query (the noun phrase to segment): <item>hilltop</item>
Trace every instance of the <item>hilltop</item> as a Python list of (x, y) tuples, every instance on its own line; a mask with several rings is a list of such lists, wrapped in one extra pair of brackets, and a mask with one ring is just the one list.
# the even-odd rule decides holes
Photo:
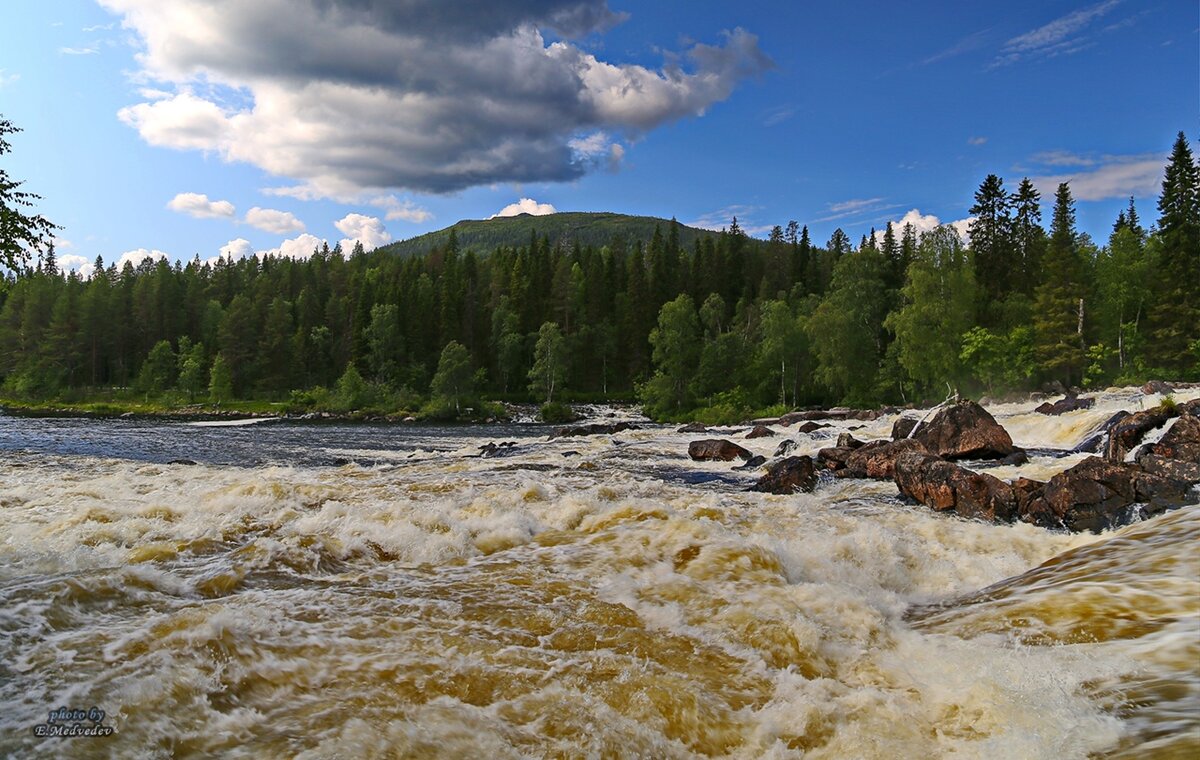
[(662, 218), (603, 212), (561, 212), (536, 216), (528, 214), (482, 220), (462, 220), (449, 227), (383, 246), (379, 250), (404, 256), (422, 254), (446, 243), (452, 230), (457, 236), (460, 249), (488, 253), (497, 248), (528, 245), (531, 229), (539, 236), (548, 238), (552, 246), (560, 242), (568, 246), (577, 242), (582, 246), (601, 246), (610, 244), (619, 234), (631, 245), (634, 241), (650, 242), (656, 226), (661, 227), (663, 236), (667, 235), (672, 224), (677, 224), (680, 244), (689, 249), (698, 238), (720, 235), (716, 232), (688, 226)]

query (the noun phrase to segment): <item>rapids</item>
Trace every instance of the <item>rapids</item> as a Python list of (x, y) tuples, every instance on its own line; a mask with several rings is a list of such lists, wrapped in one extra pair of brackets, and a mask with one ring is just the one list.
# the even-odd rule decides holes
[[(756, 473), (686, 459), (688, 436), (654, 424), (611, 436), (547, 440), (547, 428), (534, 425), (440, 428), (266, 422), (247, 426), (1, 417), (0, 441), (0, 755), (19, 757), (636, 757), (989, 758), (1196, 757), (1200, 748), (1200, 502), (1096, 537), (948, 518), (900, 500), (890, 482), (824, 480), (813, 494), (777, 496), (745, 492)], [(1046, 478), (1083, 458), (1063, 454), (1095, 432), (1116, 410), (1155, 404), (1159, 398), (1124, 389), (1104, 393), (1094, 408), (1053, 418), (1032, 414), (1032, 403), (990, 407), (1018, 444), (1039, 451), (1026, 465), (989, 469), (996, 476)], [(850, 428), (862, 439), (887, 436), (894, 417), (867, 423), (846, 421), (807, 437), (777, 426), (778, 437), (735, 441), (768, 458), (786, 436), (810, 454)], [(104, 710), (111, 737), (38, 738), (32, 730), (56, 708)], [(491, 441), (516, 441), (493, 458), (474, 456)]]

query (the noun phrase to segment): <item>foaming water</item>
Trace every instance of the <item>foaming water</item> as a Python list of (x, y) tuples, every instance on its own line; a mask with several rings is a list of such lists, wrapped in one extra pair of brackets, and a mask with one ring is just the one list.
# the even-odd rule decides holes
[[(1195, 755), (1200, 708), (1200, 505), (1103, 535), (1075, 535), (952, 519), (900, 501), (886, 482), (828, 481), (812, 494), (783, 497), (745, 492), (757, 473), (685, 459), (687, 437), (652, 425), (613, 436), (547, 440), (543, 428), (426, 429), (408, 438), (394, 430), (274, 425), (199, 429), (205, 437), (169, 451), (202, 463), (185, 467), (116, 448), (128, 431), (118, 423), (89, 421), (71, 429), (111, 454), (80, 453), (64, 422), (0, 420), (9, 451), (0, 473), (0, 754), (96, 757), (818, 757), (1179, 757)], [(103, 709), (116, 734), (106, 738), (38, 739), (31, 729), (59, 706)], [(1083, 427), (1055, 420), (1040, 446), (1062, 449)], [(805, 452), (858, 423), (846, 422), (812, 437), (790, 433)], [(172, 439), (180, 426), (145, 424), (142, 438)], [(1044, 456), (1006, 476), (1052, 470), (1060, 460)], [(502, 457), (477, 457), (484, 442), (516, 441)], [(887, 434), (892, 421), (878, 420), (854, 431), (863, 439)], [(769, 456), (787, 431), (780, 437), (738, 442)]]

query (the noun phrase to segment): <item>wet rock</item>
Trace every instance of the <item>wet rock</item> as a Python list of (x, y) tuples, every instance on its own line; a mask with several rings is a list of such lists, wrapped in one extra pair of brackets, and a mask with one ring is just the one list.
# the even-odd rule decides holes
[(797, 428), (797, 432), (807, 434), (809, 434), (821, 429), (832, 427), (830, 424), (818, 423), (809, 421), (802, 424)]
[(988, 474), (972, 472), (933, 454), (912, 450), (897, 456), (894, 463), (894, 479), (902, 495), (939, 511), (953, 511), (963, 517), (997, 521), (1011, 521), (1017, 513), (1016, 494), (1011, 486)]
[(749, 490), (777, 494), (790, 494), (800, 491), (811, 492), (817, 483), (818, 478), (817, 469), (812, 459), (807, 456), (794, 456), (772, 463), (767, 472)]
[(824, 469), (837, 471), (845, 469), (848, 458), (856, 449), (844, 447), (827, 447), (819, 450), (817, 456), (819, 465)]
[(772, 456), (776, 458), (786, 456), (797, 447), (797, 443), (793, 440), (789, 439), (781, 442)]
[(676, 432), (683, 434), (703, 434), (708, 432), (708, 428), (703, 423), (697, 422), (692, 422), (678, 428)]
[(1133, 516), (1132, 504), (1144, 504), (1145, 515), (1153, 515), (1187, 502), (1190, 488), (1188, 483), (1147, 472), (1131, 463), (1105, 461), (1099, 457), (1091, 457), (1054, 477), (1045, 486), (1043, 497), (1046, 503), (1063, 525), (1073, 531), (1088, 531), (1097, 532), (1126, 523)]
[(755, 455), (748, 460), (743, 464), (734, 468), (736, 470), (749, 470), (758, 468), (765, 464), (767, 460), (763, 455)]
[(575, 437), (597, 435), (610, 435), (638, 428), (629, 422), (619, 422), (617, 423), (594, 423), (580, 426), (560, 428), (552, 437)]
[(1160, 427), (1177, 414), (1179, 410), (1157, 407), (1152, 409), (1129, 414), (1113, 425), (1109, 433), (1103, 457), (1110, 462), (1123, 462), (1127, 454), (1139, 444), (1148, 432)]
[(722, 439), (705, 439), (691, 442), (689, 445), (688, 454), (691, 459), (697, 461), (709, 461), (713, 460), (730, 461), (736, 458), (747, 460), (752, 458), (751, 452), (744, 448), (730, 441)]
[(195, 466), (198, 464), (196, 461), (188, 459), (173, 459), (166, 464), (172, 465)]
[(1159, 380), (1151, 380), (1144, 384), (1141, 388), (1142, 393), (1146, 395), (1159, 394), (1165, 395), (1173, 393), (1174, 389), (1170, 385), (1163, 381)]
[(1090, 408), (1094, 405), (1095, 401), (1094, 397), (1082, 397), (1069, 395), (1055, 402), (1046, 402), (1033, 409), (1037, 413), (1052, 416), (1057, 416), (1069, 412)]
[(927, 453), (925, 446), (918, 441), (910, 439), (903, 439), (899, 441), (876, 441), (865, 444), (853, 451), (847, 459), (845, 469), (837, 473), (839, 477), (854, 477), (889, 480), (894, 478), (894, 461), (902, 454), (912, 451)]
[(848, 432), (842, 432), (839, 436), (835, 445), (839, 448), (845, 448), (856, 449), (862, 447), (864, 443), (856, 439)]
[(746, 439), (753, 439), (765, 437), (774, 437), (776, 433), (764, 425), (755, 425), (753, 429), (746, 435)]
[(958, 402), (939, 411), (929, 423), (922, 426), (912, 437), (922, 443), (932, 453), (950, 460), (969, 459), (1003, 458), (1013, 454), (1017, 450), (1006, 430), (978, 403), (969, 400)]
[(920, 421), (916, 419), (908, 417), (899, 417), (893, 425), (891, 436), (893, 440), (899, 440), (908, 438), (919, 425)]

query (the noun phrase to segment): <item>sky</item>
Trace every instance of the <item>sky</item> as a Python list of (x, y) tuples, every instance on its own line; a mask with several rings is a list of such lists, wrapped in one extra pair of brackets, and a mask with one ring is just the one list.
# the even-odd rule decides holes
[(1006, 3), (915, 2), (744, 2), (576, 0), (7, 0), (0, 35), (0, 115), (22, 128), (2, 166), (41, 198), (36, 209), (61, 226), (57, 248), (61, 264), (86, 272), (97, 255), (107, 261), (263, 254), (306, 256), (321, 240), (370, 248), (470, 219), (525, 212), (600, 211), (654, 215), (717, 230), (736, 218), (754, 236), (795, 219), (821, 244), (840, 226), (854, 239), (891, 221), (965, 224), (974, 192), (987, 173), (999, 174), (1011, 190), (1028, 175), (1049, 203), (1058, 182), (1072, 183), (1080, 229), (1102, 242), (1132, 194), (1145, 222), (1152, 222), (1166, 156), (1179, 130), (1200, 139), (1200, 6), (1193, 0), (1012, 0)]

